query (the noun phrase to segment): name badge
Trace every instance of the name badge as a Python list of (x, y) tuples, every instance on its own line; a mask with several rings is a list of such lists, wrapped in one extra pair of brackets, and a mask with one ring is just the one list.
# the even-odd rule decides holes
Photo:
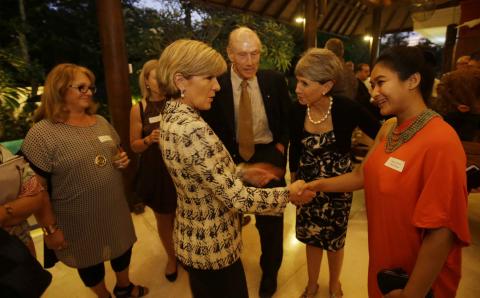
[(100, 136), (98, 137), (99, 141), (103, 143), (109, 141), (113, 141), (110, 135), (102, 135), (104, 136)]
[(404, 168), (405, 164), (405, 161), (392, 157), (390, 157), (385, 163), (384, 165), (390, 168), (399, 172), (402, 172)]
[(160, 122), (162, 116), (160, 115), (153, 117), (149, 117), (149, 123), (151, 124), (155, 123)]

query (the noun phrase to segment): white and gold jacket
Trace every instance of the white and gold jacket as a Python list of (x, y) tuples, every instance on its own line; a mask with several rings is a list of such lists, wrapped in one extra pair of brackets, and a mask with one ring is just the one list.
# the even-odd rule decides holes
[(233, 264), (240, 256), (242, 246), (240, 213), (282, 213), (288, 202), (289, 192), (286, 188), (259, 189), (245, 186), (236, 174), (236, 167), (230, 155), (222, 143), (212, 130), (195, 109), (176, 100), (167, 101), (160, 124), (159, 145), (166, 165), (175, 185), (177, 193), (177, 207), (173, 235), (176, 254), (181, 263), (193, 268), (207, 270), (217, 270)]

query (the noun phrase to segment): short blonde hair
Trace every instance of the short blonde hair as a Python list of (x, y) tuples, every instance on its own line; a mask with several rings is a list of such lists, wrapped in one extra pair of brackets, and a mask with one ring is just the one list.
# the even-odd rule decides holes
[(338, 85), (342, 80), (343, 65), (337, 56), (330, 50), (318, 48), (311, 48), (302, 55), (295, 68), (295, 75), (304, 77), (310, 80), (318, 82), (322, 84), (332, 80), (334, 82), (334, 86), (329, 93), (334, 93), (338, 89)]
[(158, 60), (154, 59), (153, 59), (144, 63), (141, 72), (139, 76), (139, 85), (142, 97), (142, 99), (146, 99), (151, 96), (151, 91), (147, 86), (146, 82), (151, 71), (157, 68), (158, 64)]
[[(66, 121), (69, 115), (69, 112), (66, 108), (65, 95), (76, 74), (81, 73), (85, 74), (89, 79), (92, 85), (95, 83), (95, 76), (92, 71), (85, 67), (69, 63), (64, 63), (56, 66), (51, 70), (47, 76), (44, 86), (44, 92), (41, 97), (41, 105), (36, 111), (34, 117), (34, 121), (39, 121), (45, 118), (53, 122), (61, 122)], [(97, 109), (97, 104), (93, 103), (87, 108), (86, 113), (90, 115), (94, 115)]]
[(182, 74), (186, 79), (196, 76), (209, 75), (218, 76), (225, 72), (227, 68), (226, 63), (222, 56), (215, 50), (206, 44), (195, 40), (181, 39), (174, 42), (165, 48), (159, 59), (156, 71), (158, 84), (166, 93), (167, 99), (178, 98), (180, 94), (180, 90), (175, 83), (175, 74)]

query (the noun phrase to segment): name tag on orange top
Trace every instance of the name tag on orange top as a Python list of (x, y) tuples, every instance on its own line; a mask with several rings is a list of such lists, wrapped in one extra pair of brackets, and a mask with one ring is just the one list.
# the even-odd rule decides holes
[(399, 172), (403, 172), (404, 167), (406, 162), (399, 159), (393, 157), (389, 157), (389, 158), (385, 163), (384, 165), (390, 168)]
[(102, 136), (98, 136), (99, 141), (103, 143), (109, 141), (113, 141), (110, 135), (104, 135)]
[(151, 124), (155, 123), (160, 122), (162, 116), (160, 115), (153, 117), (149, 117), (149, 123)]

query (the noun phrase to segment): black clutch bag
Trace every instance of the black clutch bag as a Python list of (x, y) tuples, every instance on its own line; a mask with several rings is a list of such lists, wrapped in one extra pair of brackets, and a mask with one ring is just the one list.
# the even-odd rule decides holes
[[(385, 295), (390, 292), (396, 289), (401, 289), (405, 288), (409, 278), (408, 274), (404, 270), (400, 268), (393, 269), (388, 269), (382, 270), (377, 273), (377, 280), (378, 286), (382, 294)], [(435, 298), (431, 289), (425, 297), (428, 298)]]

